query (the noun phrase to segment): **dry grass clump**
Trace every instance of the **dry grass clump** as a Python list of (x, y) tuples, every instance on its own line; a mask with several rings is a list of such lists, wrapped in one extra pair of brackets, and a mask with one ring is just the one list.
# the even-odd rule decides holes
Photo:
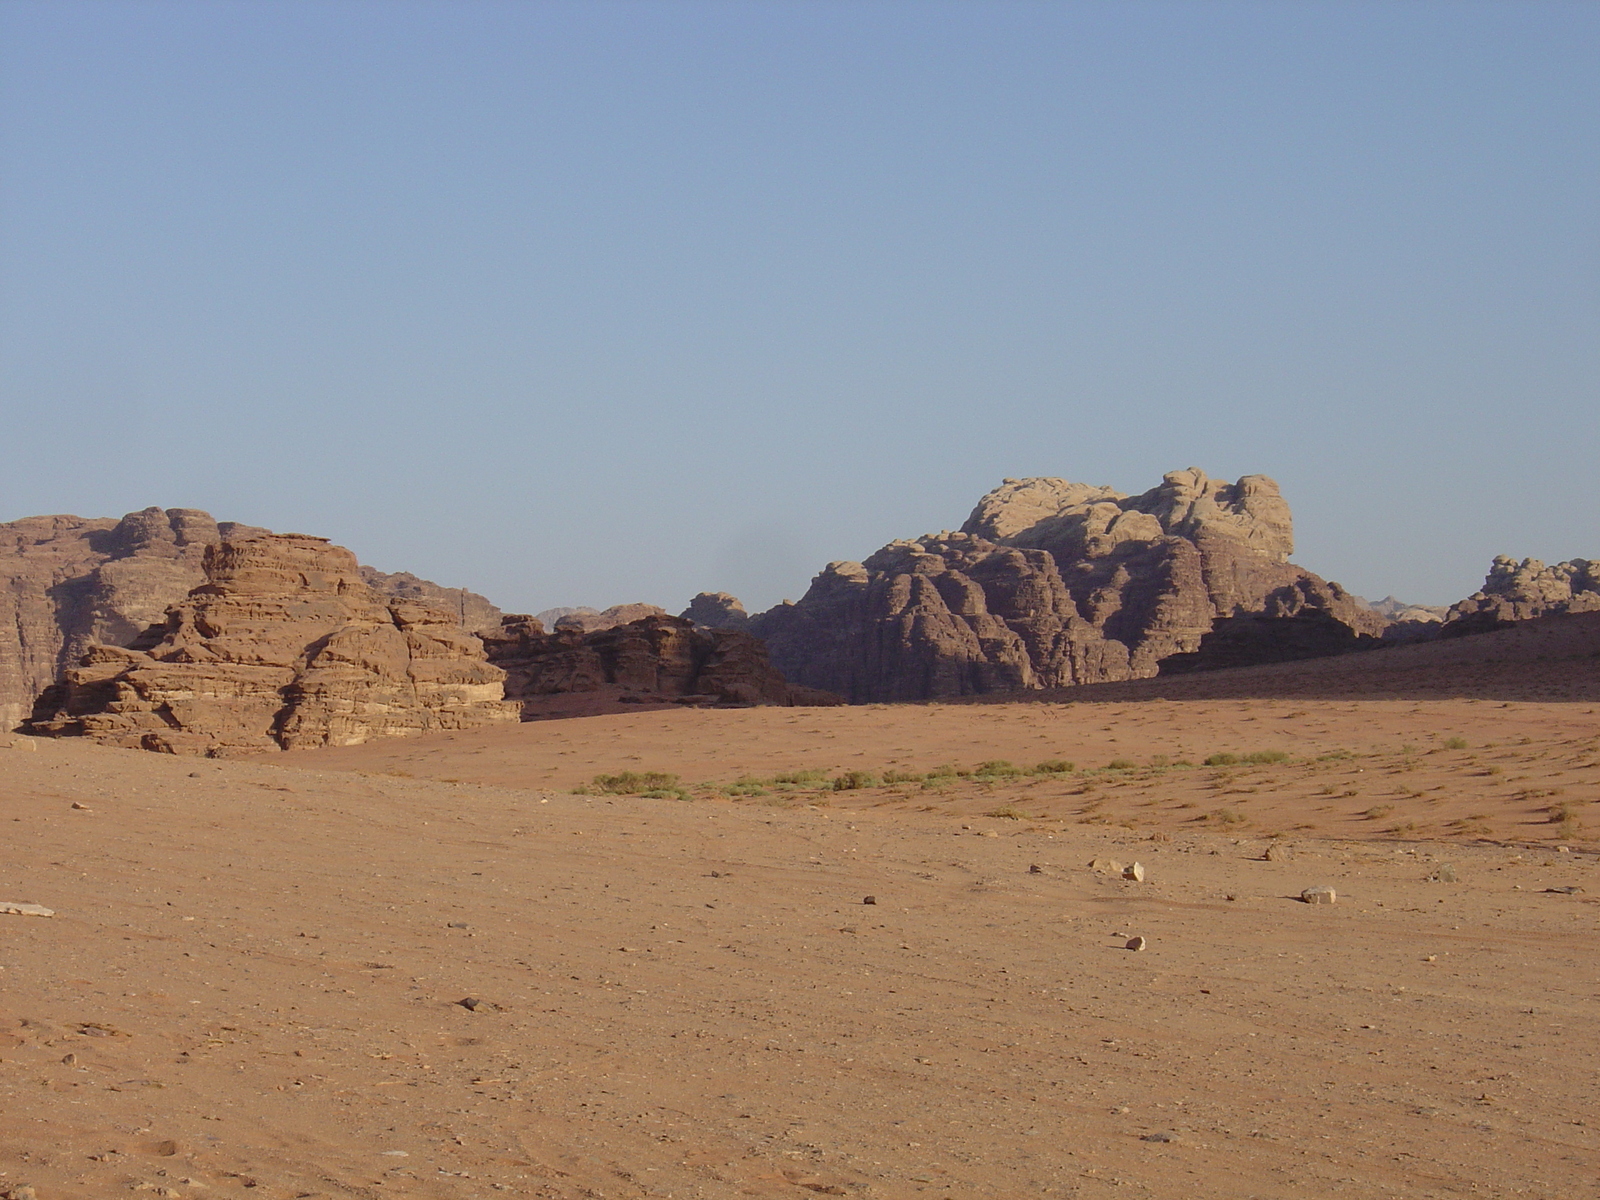
[(1226, 752), (1212, 754), (1203, 761), (1205, 766), (1258, 765), (1280, 763), (1288, 760), (1288, 753), (1280, 750), (1261, 750), (1240, 755)]

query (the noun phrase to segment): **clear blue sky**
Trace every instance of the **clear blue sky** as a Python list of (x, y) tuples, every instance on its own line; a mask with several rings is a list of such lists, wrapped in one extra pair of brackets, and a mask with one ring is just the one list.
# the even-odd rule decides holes
[(825, 560), (862, 557), (889, 539), (958, 526), (978, 497), (1005, 476), (1055, 475), (1139, 491), (1176, 467), (1276, 476), (1296, 512), (1299, 562), (1364, 594), (1446, 603), (1476, 589), (1493, 554), (1600, 557), (1600, 3), (867, 2), (584, 3), (9, 0), (0, 6), (0, 521), (49, 511), (111, 516), (148, 505), (205, 507), (221, 518), (330, 536), (376, 566), (476, 588), (510, 609), (647, 600), (677, 609), (698, 589), (734, 591), (755, 607), (800, 594)]

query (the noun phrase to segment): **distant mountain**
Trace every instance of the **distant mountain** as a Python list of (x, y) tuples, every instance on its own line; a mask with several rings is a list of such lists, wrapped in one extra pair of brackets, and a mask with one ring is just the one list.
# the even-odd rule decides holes
[[(1138, 496), (1054, 478), (1009, 479), (982, 498), (960, 530), (891, 543), (863, 562), (831, 562), (815, 579), (804, 597), (750, 618), (749, 628), (767, 641), (773, 661), (790, 681), (835, 692), (857, 702), (907, 700), (1153, 677), (1167, 657), (1195, 652), (1218, 619), (1234, 617), (1290, 618), (1321, 613), (1347, 629), (1352, 639), (1380, 635), (1388, 620), (1339, 587), (1288, 561), (1293, 542), (1290, 510), (1272, 479), (1256, 474), (1228, 484), (1193, 468), (1168, 474), (1159, 486)], [(1325, 631), (1310, 642), (1338, 645)]]

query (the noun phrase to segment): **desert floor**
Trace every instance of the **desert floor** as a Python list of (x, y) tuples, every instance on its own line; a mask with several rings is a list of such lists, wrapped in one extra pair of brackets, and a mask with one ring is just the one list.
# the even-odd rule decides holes
[[(0, 900), (46, 904), (55, 917), (0, 916), (0, 1194), (31, 1184), (40, 1200), (126, 1194), (263, 1197), (1024, 1197), (1594, 1196), (1600, 1193), (1600, 1029), (1599, 706), (1590, 698), (1120, 698), (1113, 692), (1071, 702), (716, 711), (671, 706), (248, 761), (199, 761), (17, 737), (0, 750)], [(629, 771), (677, 776), (654, 796), (604, 793), (593, 779)], [(1088, 865), (1093, 858), (1145, 866), (1143, 883)], [(1333, 907), (1299, 901), (1313, 884), (1339, 890)], [(1000, 759), (1022, 769), (1060, 759), (1074, 770), (1010, 775)], [(867, 787), (832, 790), (849, 771)]]

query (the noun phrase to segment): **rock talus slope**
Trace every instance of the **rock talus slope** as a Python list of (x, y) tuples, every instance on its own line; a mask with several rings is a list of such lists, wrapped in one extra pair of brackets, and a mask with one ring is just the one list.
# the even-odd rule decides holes
[(891, 543), (862, 563), (834, 562), (818, 575), (804, 598), (752, 617), (749, 628), (767, 641), (775, 664), (792, 681), (838, 693), (858, 702), (920, 699), (1018, 689), (1049, 688), (1153, 676), (1167, 656), (1194, 652), (1219, 618), (1247, 615), (1279, 619), (1320, 612), (1367, 636), (1380, 634), (1385, 620), (1337, 586), (1289, 562), (1293, 542), (1290, 512), (1274, 481), (1256, 474), (1229, 484), (1192, 469), (1169, 473), (1158, 487), (1137, 496), (1057, 479), (1008, 480), (981, 500), (961, 530)]
[(353, 554), (318, 537), (269, 535), (208, 545), (203, 555), (204, 583), (167, 611), (164, 620), (129, 647), (97, 645), (40, 697), (27, 728), (36, 734), (86, 737), (105, 744), (213, 756), (320, 745), (351, 745), (375, 738), (516, 720), (516, 708), (502, 701), (504, 673), (486, 661), (480, 641), (460, 629), (454, 614), (411, 600), (379, 596), (366, 584)]

